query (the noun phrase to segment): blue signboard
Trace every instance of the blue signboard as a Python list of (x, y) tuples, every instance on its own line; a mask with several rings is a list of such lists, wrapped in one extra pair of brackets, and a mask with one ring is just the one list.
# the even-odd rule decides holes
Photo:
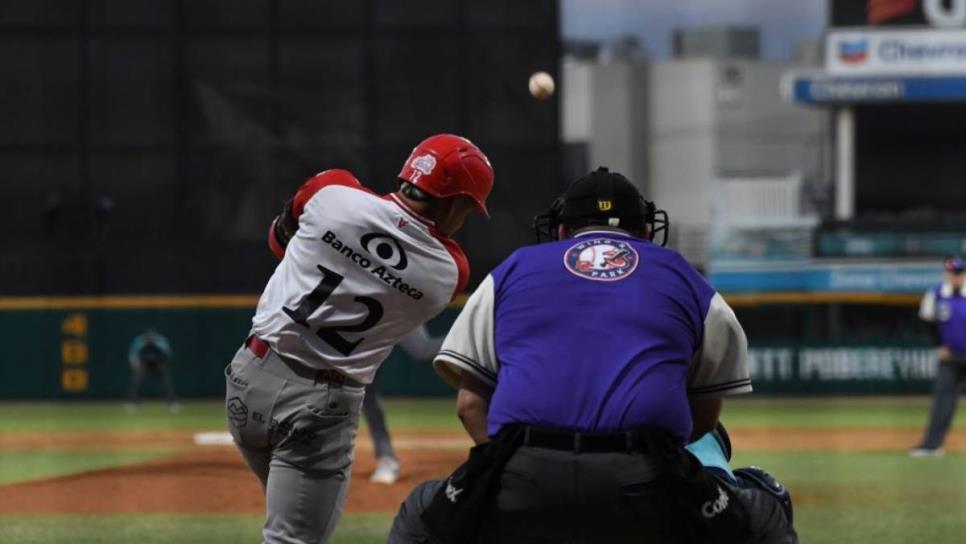
[(791, 81), (791, 96), (795, 101), (810, 104), (865, 103), (962, 101), (966, 98), (966, 76), (832, 76), (825, 74), (796, 74)]
[(936, 263), (931, 263), (907, 264), (885, 263), (863, 264), (790, 263), (786, 265), (759, 265), (718, 267), (712, 266), (708, 277), (710, 282), (721, 293), (809, 292), (816, 293), (884, 293), (901, 294), (922, 293), (942, 279), (940, 266)]
[(934, 257), (938, 260), (946, 256), (966, 253), (966, 232), (917, 232), (913, 231), (887, 232), (851, 232), (847, 230), (838, 231), (831, 230), (817, 232), (815, 247), (816, 257)]

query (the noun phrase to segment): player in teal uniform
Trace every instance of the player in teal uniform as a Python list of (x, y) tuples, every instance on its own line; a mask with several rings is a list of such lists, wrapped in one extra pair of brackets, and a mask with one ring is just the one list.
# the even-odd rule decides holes
[(169, 340), (152, 327), (134, 338), (129, 349), (128, 358), (131, 371), (131, 379), (129, 387), (127, 410), (133, 412), (138, 409), (140, 401), (140, 390), (147, 373), (157, 376), (160, 380), (170, 411), (174, 413), (180, 411), (180, 405), (177, 400), (173, 387), (170, 366), (172, 351)]

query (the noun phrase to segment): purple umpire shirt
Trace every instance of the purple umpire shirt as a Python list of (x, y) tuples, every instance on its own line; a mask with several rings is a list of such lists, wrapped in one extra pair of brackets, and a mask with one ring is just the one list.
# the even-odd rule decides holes
[(927, 291), (920, 305), (920, 317), (924, 320), (937, 323), (941, 342), (958, 356), (966, 355), (966, 286), (956, 290), (949, 284), (943, 283)]
[(612, 432), (650, 426), (666, 429), (684, 442), (690, 435), (692, 426), (688, 397), (742, 393), (751, 391), (747, 362), (747, 344), (743, 331), (726, 303), (680, 254), (618, 231), (590, 231), (573, 238), (519, 249), (487, 276), (462, 310), (435, 361), (436, 370), (450, 383), (458, 386), (460, 373), (467, 372), (495, 388), (489, 407), (488, 434), (494, 436), (505, 423), (523, 423), (538, 427), (584, 432)]

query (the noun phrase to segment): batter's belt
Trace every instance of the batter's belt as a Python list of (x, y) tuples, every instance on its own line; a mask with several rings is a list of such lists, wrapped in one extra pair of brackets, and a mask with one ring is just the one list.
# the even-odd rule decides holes
[[(254, 335), (250, 335), (245, 342), (244, 346), (257, 357), (263, 360), (262, 368), (268, 372), (283, 378), (310, 384), (325, 382), (345, 386), (362, 388), (366, 386), (360, 382), (349, 377), (335, 369), (314, 369), (287, 358), (271, 349), (268, 343)], [(270, 353), (276, 357), (265, 357)]]

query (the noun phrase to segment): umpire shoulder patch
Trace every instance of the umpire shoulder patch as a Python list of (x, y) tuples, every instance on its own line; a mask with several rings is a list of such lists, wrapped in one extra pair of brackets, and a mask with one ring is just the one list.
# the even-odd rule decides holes
[(564, 253), (564, 265), (572, 273), (582, 278), (597, 281), (618, 281), (631, 275), (637, 268), (639, 261), (639, 255), (633, 246), (625, 241), (606, 238), (581, 239)]

